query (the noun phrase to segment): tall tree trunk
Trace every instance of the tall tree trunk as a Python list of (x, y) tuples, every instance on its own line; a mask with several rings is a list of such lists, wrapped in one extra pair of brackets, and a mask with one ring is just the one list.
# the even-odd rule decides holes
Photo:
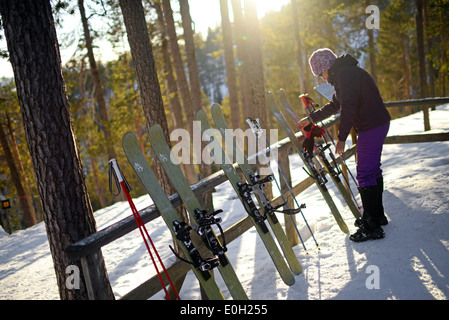
[(375, 48), (374, 33), (374, 29), (369, 29), (367, 30), (368, 36), (368, 47), (369, 61), (369, 65), (370, 73), (375, 82), (377, 82), (377, 74), (376, 59)]
[(433, 61), (431, 53), (432, 47), (432, 42), (431, 35), (430, 37), (431, 32), (429, 24), (428, 9), (428, 1), (424, 0), (424, 18), (425, 34), (427, 49), (428, 58), (427, 59), (427, 66), (429, 78), (429, 88), (428, 95), (430, 95), (430, 97), (435, 97), (435, 76), (433, 66)]
[(249, 112), (251, 109), (251, 96), (248, 77), (249, 77), (248, 70), (249, 67), (247, 63), (248, 59), (247, 39), (246, 32), (246, 28), (242, 11), (241, 0), (231, 0), (234, 18), (234, 29), (236, 36), (236, 40), (238, 65), (238, 71), (240, 92), (242, 111), (242, 115), (245, 119), (249, 116)]
[(439, 7), (439, 11), (440, 39), (440, 46), (441, 44), (440, 59), (439, 77), (440, 96), (446, 96), (446, 84), (447, 72), (444, 66), (446, 66), (448, 62), (447, 51), (447, 41), (448, 37), (447, 36), (448, 30), (444, 30), (446, 25), (444, 18), (444, 10), (445, 6), (444, 5), (443, 0), (439, 0), (438, 7)]
[(176, 74), (177, 78), (178, 87), (181, 93), (181, 97), (183, 104), (184, 111), (186, 118), (187, 129), (191, 132), (194, 116), (194, 111), (191, 94), (187, 80), (180, 50), (173, 17), (173, 12), (170, 4), (170, 0), (162, 0), (162, 6), (168, 35), (169, 39), (170, 49), (174, 64)]
[(144, 134), (142, 126), (140, 112), (138, 112), (139, 108), (139, 104), (136, 100), (135, 106), (134, 113), (135, 124), (137, 137), (138, 139), (140, 148), (143, 153), (145, 153), (144, 142)]
[(405, 99), (409, 99), (411, 98), (410, 89), (410, 84), (409, 77), (408, 66), (406, 58), (406, 44), (405, 40), (402, 40), (401, 42), (401, 46), (402, 56), (401, 54), (403, 72), (405, 80), (405, 92), (406, 96)]
[(89, 27), (84, 7), (84, 0), (78, 0), (78, 4), (80, 12), (84, 33), (90, 68), (92, 74), (95, 91), (95, 95), (98, 105), (101, 124), (102, 124), (106, 147), (109, 159), (116, 158), (116, 154), (113, 146), (109, 117), (105, 100), (103, 87), (100, 75), (94, 55), (93, 51), (92, 40), (89, 29)]
[(104, 196), (104, 190), (103, 186), (99, 180), (98, 172), (97, 170), (96, 161), (95, 157), (91, 154), (89, 154), (89, 156), (91, 163), (93, 178), (95, 185), (97, 194), (100, 204), (101, 208), (107, 207), (106, 206), (106, 202)]
[(265, 89), (263, 67), (263, 62), (261, 48), (259, 22), (257, 12), (256, 1), (252, 0), (244, 0), (245, 16), (247, 35), (248, 55), (249, 75), (249, 79), (251, 95), (252, 114), (249, 115), (253, 118), (259, 118), (262, 127), (267, 129), (267, 111), (265, 99)]
[[(61, 299), (88, 299), (88, 294), (83, 273), (80, 274), (80, 290), (66, 288), (66, 268), (71, 265), (76, 265), (81, 269), (80, 262), (71, 260), (63, 251), (69, 244), (78, 241), (95, 232), (96, 226), (87, 190), (81, 161), (75, 139), (61, 67), (61, 59), (49, 0), (0, 0), (0, 9), (12, 66), (28, 144), (41, 200), (50, 248), (52, 255)], [(98, 285), (93, 293), (97, 299), (112, 299), (114, 298), (100, 250), (87, 257), (87, 264), (96, 266)]]
[[(202, 94), (200, 81), (198, 64), (196, 59), (194, 39), (194, 33), (192, 27), (192, 23), (188, 1), (186, 0), (179, 0), (184, 34), (184, 38), (187, 60), (193, 106), (194, 113), (202, 108)], [(201, 154), (198, 155), (192, 154), (192, 157), (197, 157), (196, 164), (199, 160), (199, 176), (201, 179), (205, 178), (211, 174), (211, 166), (204, 163), (201, 159)], [(204, 207), (210, 212), (214, 211), (213, 207), (212, 190), (201, 195)], [(201, 140), (202, 150), (206, 147), (206, 142)]]
[(202, 108), (202, 95), (198, 64), (196, 58), (194, 39), (194, 32), (192, 28), (192, 20), (190, 15), (190, 11), (189, 7), (188, 0), (179, 0), (182, 22), (184, 32), (185, 52), (186, 50), (187, 63), (189, 74), (190, 89), (193, 106), (193, 113)]
[(423, 0), (416, 0), (417, 8), (416, 22), (417, 38), (418, 53), (419, 65), (420, 91), (420, 97), (424, 99), (427, 95), (427, 85), (426, 66), (425, 59), (424, 42), (423, 19)]
[[(414, 72), (411, 61), (412, 61), (411, 52), (412, 47), (410, 37), (405, 37), (406, 59), (408, 62), (408, 67), (409, 71), (408, 71), (410, 83), (410, 87), (412, 90), (410, 94), (411, 94), (410, 98), (412, 99), (417, 98), (415, 91), (413, 88), (415, 87), (414, 80), (414, 76), (413, 72)], [(417, 109), (414, 109), (416, 113)], [(415, 108), (417, 107), (413, 107), (411, 108)]]
[(32, 201), (29, 195), (30, 194), (26, 195), (25, 188), (22, 181), (24, 181), (23, 176), (20, 171), (14, 160), (11, 148), (9, 146), (7, 139), (7, 131), (4, 126), (0, 121), (0, 142), (3, 148), (4, 153), (6, 161), (10, 170), (11, 176), (14, 184), (16, 188), (17, 193), (23, 212), (23, 216), (24, 224), (25, 228), (31, 227), (37, 223), (36, 215)]
[[(170, 49), (173, 60), (177, 81), (178, 87), (181, 93), (181, 97), (184, 113), (186, 117), (186, 128), (188, 132), (193, 133), (194, 110), (192, 98), (187, 80), (180, 50), (173, 17), (173, 12), (170, 4), (170, 0), (162, 0), (162, 7), (169, 39)], [(194, 167), (192, 163), (183, 165), (186, 170), (186, 177), (190, 184), (191, 184), (197, 181)]]
[[(33, 225), (37, 223), (35, 207), (34, 207), (31, 193), (28, 181), (26, 177), (24, 168), (21, 159), (17, 143), (17, 139), (12, 125), (12, 122), (8, 114), (5, 115), (8, 131), (11, 138), (10, 140), (11, 146), (11, 150), (17, 166), (24, 188), (24, 195), (19, 197), (22, 207), (24, 206), (28, 208), (27, 219), (28, 223), (33, 223), (28, 226)], [(22, 205), (22, 203), (27, 203), (25, 204)], [(24, 224), (27, 225), (27, 223)]]
[[(141, 120), (142, 110), (140, 107), (140, 97), (137, 97), (134, 102), (134, 107), (132, 110), (133, 117), (135, 122), (136, 133), (138, 140), (140, 148), (144, 154), (145, 153), (144, 144), (144, 132)], [(124, 61), (123, 61), (125, 68), (129, 69), (133, 67), (129, 58), (129, 53), (124, 53)], [(130, 91), (134, 90), (135, 79), (132, 75), (126, 79), (128, 83), (127, 86)]]
[(310, 68), (308, 62), (309, 53), (309, 49), (305, 40), (303, 43), (304, 55), (306, 63), (305, 70), (305, 76), (304, 74), (305, 80), (304, 78), (305, 84), (306, 92), (309, 92), (309, 88), (311, 88), (313, 87), (312, 82), (314, 82), (313, 75), (310, 71)]
[(20, 201), (29, 202), (26, 206), (31, 208), (29, 214), (31, 218), (29, 220), (36, 220), (36, 211), (33, 202), (29, 183), (27, 178), (25, 172), (19, 151), (17, 143), (17, 139), (13, 127), (12, 122), (8, 114), (4, 117), (6, 118), (8, 131), (11, 137), (10, 141), (11, 145), (11, 150), (21, 177), (24, 188), (24, 195)]
[[(248, 53), (248, 66), (249, 82), (251, 97), (251, 104), (252, 108), (249, 115), (252, 118), (259, 118), (260, 122), (262, 128), (268, 128), (272, 126), (268, 123), (268, 111), (266, 107), (265, 92), (265, 85), (260, 35), (259, 21), (257, 15), (256, 1), (252, 0), (244, 0), (246, 28), (248, 37), (247, 43)], [(265, 192), (270, 199), (272, 196), (271, 183), (266, 183), (264, 189)], [(269, 131), (266, 131), (265, 135), (269, 142), (271, 141)], [(268, 165), (263, 161), (258, 165), (262, 168)]]
[(228, 0), (220, 0), (220, 7), (222, 23), (223, 43), (224, 49), (225, 63), (228, 87), (230, 99), (230, 103), (232, 120), (232, 127), (235, 129), (240, 128), (242, 124), (241, 121), (241, 116), (239, 103), (236, 77), (235, 62), (233, 49), (232, 32), (229, 16)]
[(307, 71), (304, 66), (303, 54), (301, 46), (300, 32), (299, 27), (298, 13), (298, 9), (297, 0), (291, 0), (292, 11), (293, 25), (293, 29), (295, 37), (296, 51), (296, 57), (298, 68), (298, 72), (299, 88), (301, 93), (307, 93), (307, 90), (305, 82), (305, 74)]
[(154, 1), (153, 6), (157, 12), (158, 22), (160, 28), (161, 36), (161, 46), (164, 65), (164, 73), (167, 84), (168, 94), (170, 102), (170, 109), (171, 107), (174, 123), (174, 129), (180, 128), (184, 128), (183, 119), (183, 113), (181, 104), (178, 93), (176, 81), (173, 72), (170, 53), (169, 45), (167, 37), (166, 26), (164, 17), (160, 1)]
[[(427, 97), (427, 83), (426, 66), (425, 59), (424, 42), (423, 19), (423, 0), (416, 0), (417, 8), (416, 23), (417, 37), (418, 53), (419, 63), (420, 85), (420, 97), (423, 98)], [(423, 109), (424, 115), (424, 121), (425, 131), (430, 130), (429, 111), (428, 107)]]

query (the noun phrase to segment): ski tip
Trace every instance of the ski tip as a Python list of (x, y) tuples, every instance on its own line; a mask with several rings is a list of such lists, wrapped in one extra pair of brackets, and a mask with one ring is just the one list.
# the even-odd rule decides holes
[(129, 137), (136, 137), (136, 134), (134, 132), (128, 131), (130, 132), (126, 132), (123, 136), (122, 140)]
[(289, 286), (291, 286), (295, 284), (295, 279), (293, 278), (291, 279), (284, 279), (284, 283)]
[(287, 95), (287, 93), (282, 87), (279, 91), (279, 95)]
[(162, 128), (160, 124), (158, 123), (154, 123), (150, 125), (149, 130), (155, 130), (159, 128)]
[(123, 135), (122, 140), (122, 144), (123, 148), (124, 146), (127, 142), (136, 140), (137, 142), (137, 135), (133, 132), (127, 132)]
[(163, 132), (161, 125), (157, 123), (154, 123), (150, 125), (148, 131), (150, 138), (150, 142), (152, 136), (156, 136), (161, 133)]
[(221, 106), (217, 103), (213, 103), (211, 107), (212, 111), (214, 109), (221, 110)]
[(273, 101), (275, 101), (274, 93), (270, 90), (269, 90), (266, 95), (266, 97), (268, 100), (268, 102)]
[(201, 108), (197, 110), (195, 114), (195, 118), (198, 118), (198, 115), (204, 113), (205, 111)]
[(211, 107), (211, 110), (212, 118), (215, 119), (215, 117), (222, 115), (223, 115), (222, 107), (218, 103), (214, 103)]

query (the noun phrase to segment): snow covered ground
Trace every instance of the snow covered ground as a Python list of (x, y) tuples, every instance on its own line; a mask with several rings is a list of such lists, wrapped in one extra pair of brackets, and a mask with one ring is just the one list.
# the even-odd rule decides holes
[[(289, 287), (282, 282), (254, 228), (228, 245), (228, 256), (250, 298), (271, 300), (296, 299), (449, 299), (449, 142), (390, 145), (384, 146), (383, 163), (385, 183), (384, 202), (386, 213), (391, 223), (384, 227), (386, 235), (384, 239), (362, 243), (353, 243), (339, 229), (315, 185), (300, 195), (297, 200), (308, 205), (303, 211), (321, 248), (317, 249), (301, 218), (297, 218), (299, 229), (309, 251), (305, 252), (301, 244), (294, 249), (303, 267), (303, 273), (295, 277), (296, 283)], [(44, 223), (32, 227), (7, 236), (0, 228), (0, 299), (59, 299)], [(104, 247), (103, 252), (114, 293), (119, 298), (153, 275), (154, 269), (138, 230)], [(215, 208), (223, 208), (223, 227), (227, 228), (244, 217), (246, 214), (227, 181), (219, 186), (214, 196)], [(170, 265), (175, 259), (167, 246), (171, 243), (169, 231), (160, 218), (146, 225), (166, 265)], [(98, 230), (131, 214), (127, 202), (122, 202), (95, 212)], [(389, 135), (397, 135), (423, 133), (422, 112), (392, 122)], [(430, 112), (432, 133), (449, 131), (449, 104)], [(199, 289), (193, 273), (189, 272), (180, 294), (182, 299), (199, 299)], [(329, 181), (335, 201), (352, 233), (356, 229), (353, 225), (353, 217)], [(292, 177), (297, 182), (306, 178), (299, 157), (291, 155)], [(138, 209), (148, 206), (152, 201), (147, 195), (134, 200)], [(218, 275), (217, 281), (227, 299), (231, 296)], [(352, 159), (348, 164), (355, 173), (354, 163)], [(162, 299), (162, 294), (155, 295), (154, 299)]]

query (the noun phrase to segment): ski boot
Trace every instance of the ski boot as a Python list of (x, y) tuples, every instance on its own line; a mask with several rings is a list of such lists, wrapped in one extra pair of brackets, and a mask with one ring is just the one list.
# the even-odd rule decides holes
[(377, 185), (361, 188), (359, 189), (362, 199), (364, 210), (363, 217), (360, 219), (358, 231), (349, 237), (350, 240), (356, 242), (361, 242), (373, 239), (379, 239), (384, 238), (385, 235), (384, 232), (380, 226), (378, 219), (379, 204), (378, 199), (378, 189)]

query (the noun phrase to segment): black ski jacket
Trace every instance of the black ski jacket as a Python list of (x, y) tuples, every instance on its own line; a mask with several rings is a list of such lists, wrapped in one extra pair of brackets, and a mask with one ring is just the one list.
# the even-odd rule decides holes
[(310, 115), (311, 119), (315, 122), (323, 120), (339, 112), (341, 113), (338, 137), (339, 141), (345, 141), (353, 126), (357, 132), (370, 130), (376, 128), (389, 122), (391, 118), (384, 104), (377, 87), (372, 77), (363, 69), (357, 66), (358, 62), (354, 57), (349, 54), (338, 57), (334, 64), (329, 70), (328, 82), (336, 88), (331, 102)]

